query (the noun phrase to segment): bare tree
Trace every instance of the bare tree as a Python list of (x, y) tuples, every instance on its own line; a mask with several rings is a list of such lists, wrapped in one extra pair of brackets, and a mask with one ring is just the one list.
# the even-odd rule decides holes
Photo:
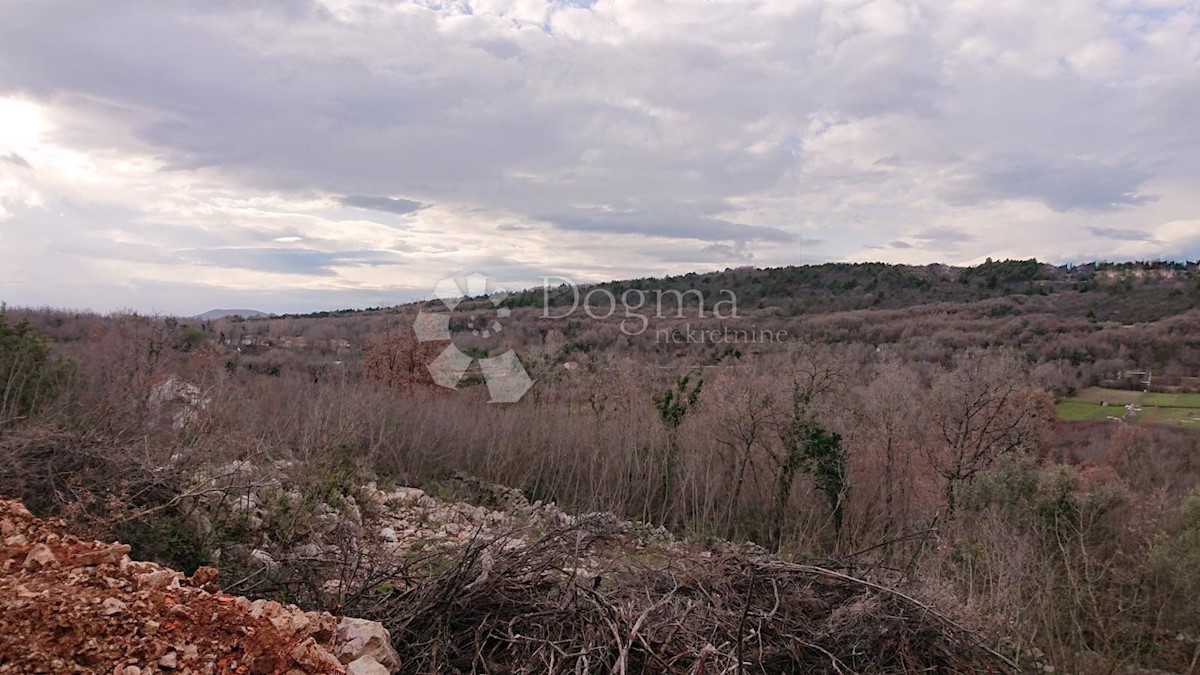
[(383, 332), (370, 334), (363, 347), (363, 366), (365, 374), (397, 389), (408, 389), (424, 385), (432, 385), (433, 380), (427, 366), (445, 346), (444, 342), (420, 342), (408, 322), (402, 321)]
[(733, 517), (739, 503), (748, 468), (753, 462), (754, 453), (762, 448), (767, 441), (772, 422), (776, 416), (774, 392), (761, 382), (745, 378), (737, 378), (726, 372), (705, 393), (704, 409), (705, 419), (714, 439), (724, 448), (733, 488), (725, 513), (725, 524), (727, 529), (732, 527)]
[(921, 444), (919, 420), (922, 402), (922, 390), (919, 373), (897, 361), (887, 361), (879, 366), (870, 382), (863, 388), (859, 419), (872, 455), (882, 464), (884, 536), (890, 535), (900, 525), (904, 524), (909, 514), (910, 489), (913, 477), (912, 456)]
[(959, 485), (970, 481), (1003, 454), (1034, 447), (1044, 435), (1054, 412), (1047, 393), (1033, 387), (1025, 362), (1017, 352), (970, 350), (956, 356), (953, 369), (942, 373), (934, 380), (930, 409), (938, 442), (925, 446), (932, 467), (946, 481), (945, 496), (948, 512), (953, 515), (955, 508), (955, 492)]

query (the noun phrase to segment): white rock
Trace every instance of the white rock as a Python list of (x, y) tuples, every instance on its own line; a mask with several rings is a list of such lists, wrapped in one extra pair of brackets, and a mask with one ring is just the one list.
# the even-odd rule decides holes
[(56, 558), (49, 547), (43, 543), (38, 543), (33, 546), (27, 555), (23, 564), (24, 569), (38, 569), (58, 562)]
[(270, 554), (260, 549), (254, 549), (250, 554), (250, 558), (268, 569), (273, 569), (277, 568), (278, 564)]
[(309, 543), (307, 544), (303, 544), (294, 548), (293, 551), (297, 556), (309, 558), (314, 558), (320, 556), (321, 552), (321, 547), (314, 543)]
[(390, 671), (370, 655), (365, 655), (347, 664), (347, 675), (389, 675)]
[(283, 611), (279, 613), (269, 617), (269, 621), (273, 624), (280, 633), (286, 636), (290, 636), (299, 635), (305, 633), (312, 620), (306, 615), (298, 611)]
[(389, 500), (398, 502), (404, 505), (412, 505), (417, 503), (426, 495), (424, 491), (416, 488), (406, 487), (395, 489), (389, 496)]
[(397, 533), (393, 528), (389, 527), (385, 527), (380, 530), (380, 536), (384, 541), (393, 543), (397, 541)]
[(118, 614), (126, 610), (126, 604), (122, 601), (114, 597), (108, 597), (102, 603), (103, 613), (107, 616)]
[(182, 575), (171, 570), (165, 569), (137, 575), (135, 577), (139, 589), (146, 590), (160, 590), (168, 588), (174, 588), (179, 586), (179, 580)]
[(303, 667), (323, 671), (341, 665), (328, 652), (315, 642), (314, 638), (308, 637), (296, 645), (290, 653), (292, 658)]
[(335, 653), (342, 664), (348, 664), (364, 656), (369, 656), (389, 670), (399, 669), (399, 657), (390, 644), (390, 634), (380, 623), (356, 618), (344, 617), (339, 622), (336, 630)]

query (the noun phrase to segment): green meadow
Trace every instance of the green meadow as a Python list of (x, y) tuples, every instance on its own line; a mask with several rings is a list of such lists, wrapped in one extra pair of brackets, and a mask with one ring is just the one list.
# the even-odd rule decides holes
[(1177, 394), (1140, 392), (1092, 387), (1079, 392), (1076, 396), (1063, 399), (1055, 406), (1060, 419), (1071, 421), (1083, 421), (1102, 420), (1112, 417), (1121, 418), (1125, 413), (1125, 406), (1132, 404), (1141, 409), (1133, 414), (1131, 421), (1140, 424), (1168, 424), (1187, 427), (1194, 426), (1200, 427), (1200, 394), (1194, 393)]

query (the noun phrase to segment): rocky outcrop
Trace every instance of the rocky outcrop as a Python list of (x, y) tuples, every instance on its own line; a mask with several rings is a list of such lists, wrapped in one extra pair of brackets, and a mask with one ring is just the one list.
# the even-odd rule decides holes
[(305, 612), (295, 606), (222, 594), (213, 585), (216, 570), (203, 567), (190, 577), (152, 563), (131, 560), (129, 546), (81, 540), (69, 534), (61, 521), (36, 519), (18, 502), (0, 501), (0, 673), (107, 673), (143, 675), (151, 673), (387, 673), (401, 666), (385, 629), (378, 623), (356, 619), (340, 619), (324, 612)]

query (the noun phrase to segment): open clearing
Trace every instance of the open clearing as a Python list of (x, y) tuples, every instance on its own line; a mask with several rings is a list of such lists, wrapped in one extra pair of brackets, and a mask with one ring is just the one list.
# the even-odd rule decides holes
[(1200, 428), (1200, 394), (1192, 393), (1181, 394), (1151, 393), (1091, 387), (1082, 391), (1076, 396), (1061, 400), (1055, 407), (1061, 419), (1071, 421), (1103, 420), (1111, 417), (1120, 418), (1126, 414), (1125, 406), (1133, 404), (1136, 408), (1128, 420), (1140, 424), (1168, 424)]

